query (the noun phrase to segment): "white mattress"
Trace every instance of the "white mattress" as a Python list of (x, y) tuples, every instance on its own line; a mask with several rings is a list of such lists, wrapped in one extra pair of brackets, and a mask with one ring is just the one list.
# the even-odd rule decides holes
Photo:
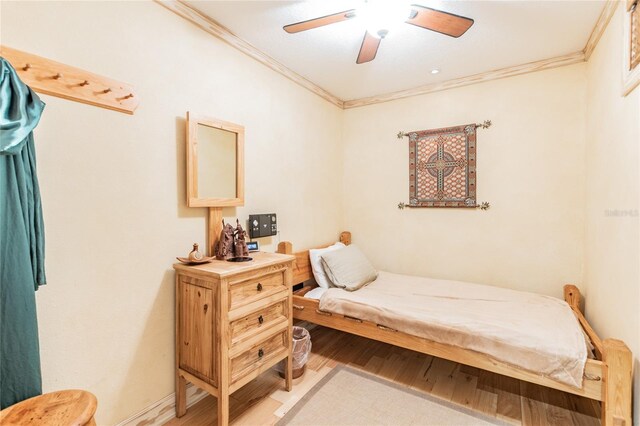
[(561, 300), (553, 297), (483, 285), (394, 274), (381, 271), (377, 280), (357, 291), (350, 292), (335, 288), (326, 290), (320, 300), (319, 309), (369, 321), (401, 331), (405, 333), (483, 353), (503, 362), (534, 372), (578, 388), (582, 387), (583, 372), (587, 357), (587, 345), (582, 329), (568, 304)]

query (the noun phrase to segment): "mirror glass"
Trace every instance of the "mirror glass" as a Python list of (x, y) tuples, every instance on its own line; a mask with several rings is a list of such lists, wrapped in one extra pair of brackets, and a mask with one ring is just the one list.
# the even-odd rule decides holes
[(237, 191), (236, 172), (237, 159), (236, 155), (237, 137), (236, 133), (198, 123), (197, 128), (197, 198), (236, 198)]

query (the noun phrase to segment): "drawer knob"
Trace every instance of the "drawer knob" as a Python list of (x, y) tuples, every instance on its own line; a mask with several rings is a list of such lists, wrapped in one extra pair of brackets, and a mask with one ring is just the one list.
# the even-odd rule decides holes
[(263, 349), (259, 349), (258, 353), (258, 357), (261, 358), (264, 356), (264, 351)]
[(264, 320), (263, 316), (261, 314), (258, 318), (258, 320), (259, 324), (263, 324)]
[(258, 283), (257, 286), (257, 291), (259, 291), (259, 292), (263, 290), (263, 287), (261, 283)]

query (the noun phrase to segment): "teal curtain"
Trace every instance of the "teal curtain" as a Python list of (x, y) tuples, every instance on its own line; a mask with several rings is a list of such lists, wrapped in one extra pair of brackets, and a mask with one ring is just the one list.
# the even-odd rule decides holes
[(36, 171), (35, 150), (32, 131), (38, 123), (45, 105), (33, 91), (20, 80), (15, 71), (5, 59), (0, 57), (0, 406), (4, 408), (29, 397), (41, 394), (41, 378), (35, 293), (39, 286), (45, 284), (44, 261), (44, 231), (40, 195)]

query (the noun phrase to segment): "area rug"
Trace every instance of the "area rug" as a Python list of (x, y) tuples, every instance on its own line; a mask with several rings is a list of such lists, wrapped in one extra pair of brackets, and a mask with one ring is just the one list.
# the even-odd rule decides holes
[(396, 426), (413, 425), (417, 426), (436, 425), (440, 426), (489, 425), (506, 425), (506, 423), (451, 403), (354, 369), (338, 365), (318, 383), (278, 422), (277, 426), (291, 425), (310, 426), (392, 425)]

